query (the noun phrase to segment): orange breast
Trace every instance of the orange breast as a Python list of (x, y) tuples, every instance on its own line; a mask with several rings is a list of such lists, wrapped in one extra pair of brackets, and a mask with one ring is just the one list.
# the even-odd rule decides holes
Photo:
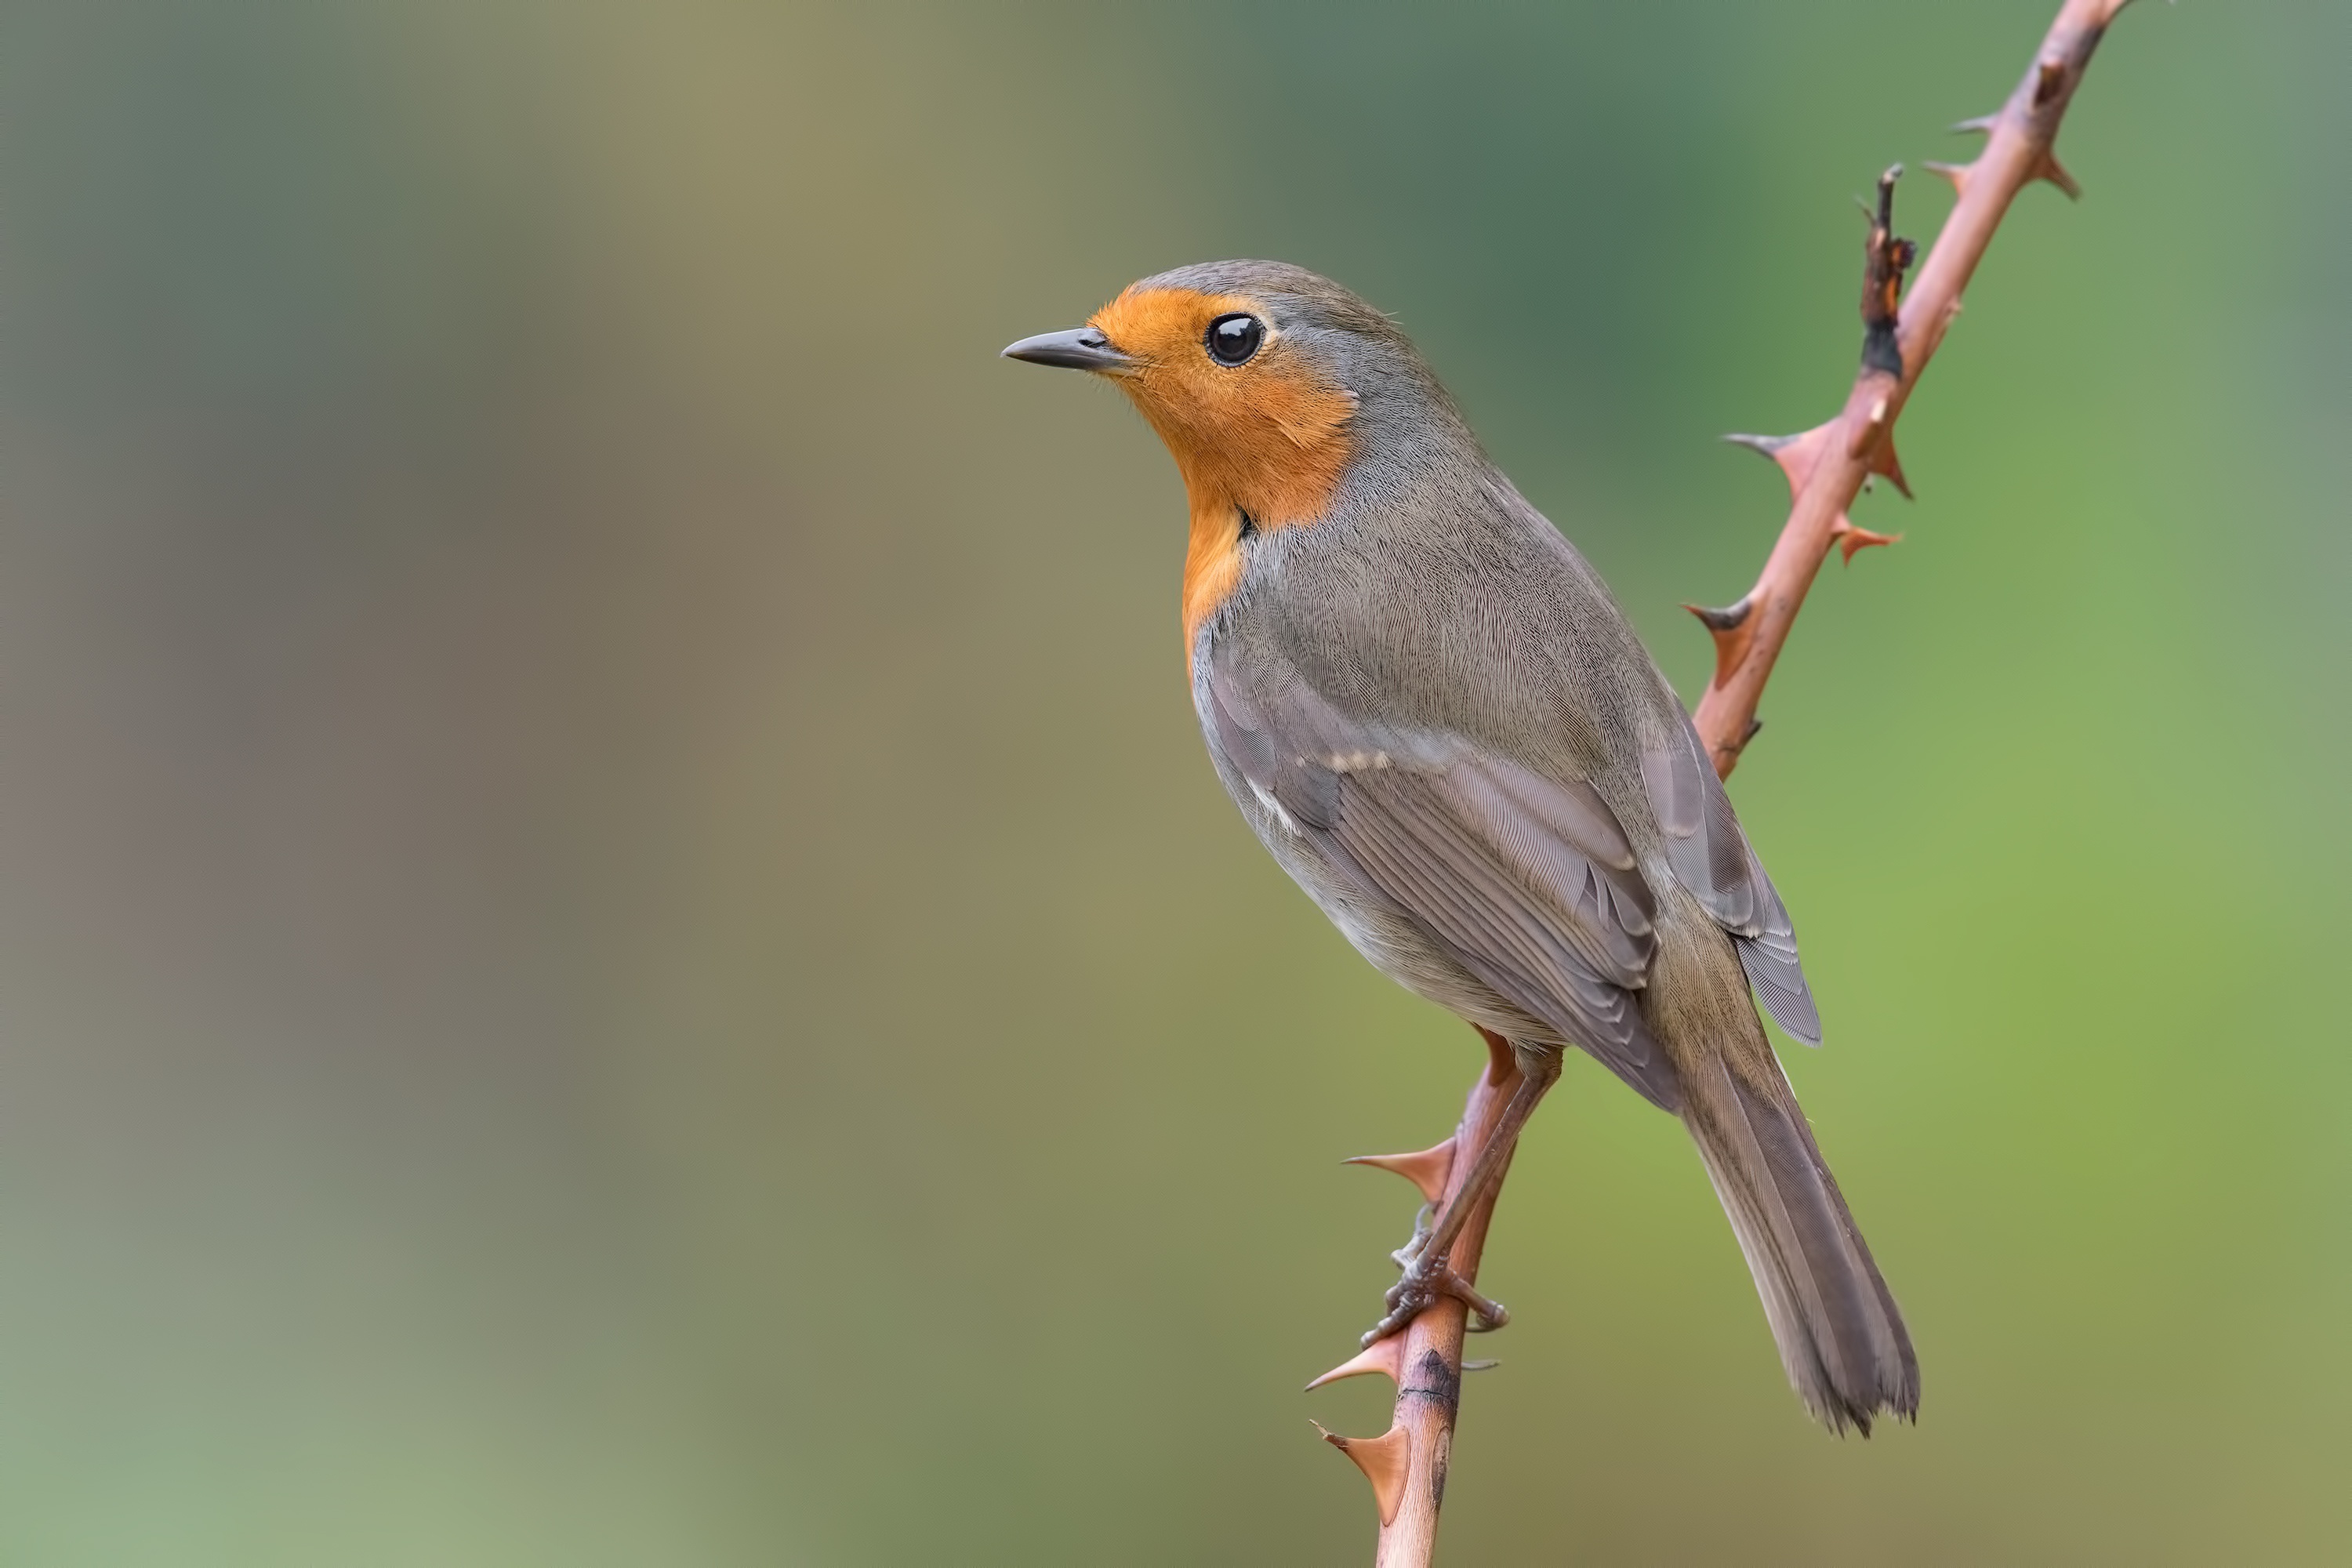
[(1242, 575), (1241, 517), (1244, 511), (1261, 532), (1311, 522), (1324, 515), (1352, 454), (1347, 427), (1358, 400), (1276, 332), (1245, 365), (1226, 368), (1210, 360), (1202, 345), (1209, 322), (1231, 310), (1266, 316), (1265, 308), (1242, 295), (1207, 295), (1184, 289), (1126, 292), (1094, 317), (1092, 323), (1142, 366), (1118, 382), (1163, 439), (1185, 479), (1192, 515), (1181, 603), (1188, 653), (1200, 626), (1231, 594)]
[(1200, 627), (1237, 586), (1244, 566), (1240, 541), (1240, 516), (1237, 508), (1213, 500), (1205, 505), (1197, 491), (1192, 493), (1189, 537), (1182, 584), (1182, 624), (1188, 659)]

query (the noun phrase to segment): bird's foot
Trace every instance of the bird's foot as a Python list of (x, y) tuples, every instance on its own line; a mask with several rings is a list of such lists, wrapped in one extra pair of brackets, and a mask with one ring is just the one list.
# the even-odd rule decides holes
[(1387, 1291), (1384, 1300), (1388, 1312), (1360, 1342), (1367, 1348), (1406, 1327), (1423, 1311), (1448, 1296), (1462, 1300), (1470, 1310), (1466, 1331), (1484, 1332), (1505, 1327), (1510, 1316), (1502, 1304), (1478, 1292), (1471, 1283), (1454, 1271), (1445, 1257), (1426, 1258), (1420, 1244), (1423, 1234), (1417, 1226), (1415, 1243), (1391, 1255), (1403, 1270), (1400, 1280)]

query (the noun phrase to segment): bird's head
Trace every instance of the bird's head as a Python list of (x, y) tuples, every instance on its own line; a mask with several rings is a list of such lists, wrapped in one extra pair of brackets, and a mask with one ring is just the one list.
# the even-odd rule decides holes
[(1376, 502), (1392, 500), (1437, 470), (1472, 470), (1483, 461), (1450, 401), (1394, 323), (1345, 289), (1303, 268), (1276, 261), (1236, 260), (1182, 267), (1134, 283), (1080, 328), (1028, 338), (1002, 351), (1006, 357), (1103, 374), (1120, 386), (1165, 441), (1186, 483), (1192, 519), (1182, 599), (1187, 644), (1243, 579), (1244, 541), (1252, 534), (1318, 521), (1343, 508), (1350, 489)]
[(1005, 357), (1103, 374), (1118, 384), (1160, 435), (1183, 473), (1197, 514), (1204, 506), (1237, 509), (1260, 529), (1313, 521), (1328, 510), (1339, 483), (1372, 437), (1407, 416), (1459, 428), (1450, 405), (1393, 322), (1345, 289), (1305, 268), (1276, 262), (1236, 259), (1182, 268), (1136, 282), (1077, 329), (1029, 338), (1003, 350)]

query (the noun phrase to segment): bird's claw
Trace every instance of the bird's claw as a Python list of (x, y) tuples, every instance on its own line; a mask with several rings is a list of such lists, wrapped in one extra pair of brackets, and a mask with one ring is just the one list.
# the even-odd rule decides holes
[(1466, 1331), (1487, 1332), (1507, 1325), (1509, 1314), (1501, 1303), (1481, 1294), (1472, 1284), (1452, 1269), (1444, 1258), (1425, 1259), (1411, 1247), (1392, 1255), (1403, 1270), (1402, 1277), (1383, 1297), (1388, 1311), (1375, 1326), (1362, 1336), (1360, 1342), (1366, 1348), (1402, 1330), (1438, 1300), (1449, 1296), (1464, 1300), (1470, 1312)]

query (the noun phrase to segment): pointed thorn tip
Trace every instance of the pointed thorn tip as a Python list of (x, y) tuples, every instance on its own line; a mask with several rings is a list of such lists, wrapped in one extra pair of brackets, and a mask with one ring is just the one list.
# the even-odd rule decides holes
[(1744, 624), (1752, 609), (1752, 595), (1743, 597), (1730, 605), (1718, 608), (1686, 604), (1682, 606), (1698, 619), (1712, 633), (1719, 635), (1730, 633)]
[(1864, 549), (1874, 546), (1886, 546), (1901, 541), (1903, 535), (1881, 533), (1853, 524), (1850, 520), (1841, 519), (1839, 523), (1832, 531), (1832, 535), (1842, 552), (1842, 563), (1850, 564), (1854, 555)]
[(1451, 1136), (1430, 1149), (1406, 1153), (1351, 1157), (1342, 1163), (1368, 1166), (1391, 1172), (1413, 1182), (1428, 1202), (1436, 1203), (1444, 1196), (1444, 1184), (1451, 1173), (1454, 1144)]
[(1828, 432), (1837, 422), (1833, 420), (1799, 433), (1778, 437), (1744, 434), (1727, 434), (1723, 439), (1769, 457), (1781, 470), (1790, 486), (1792, 501), (1801, 490), (1814, 468)]
[(1915, 499), (1896, 453), (1891, 431), (1876, 448), (1873, 460), (1872, 471), (1887, 479), (1906, 500)]
[(1402, 1335), (1391, 1335), (1377, 1342), (1350, 1359), (1311, 1381), (1302, 1392), (1307, 1392), (1348, 1378), (1376, 1373), (1387, 1376), (1394, 1383), (1402, 1382), (1402, 1356), (1404, 1339)]
[(1350, 1438), (1328, 1431), (1313, 1422), (1326, 1442), (1338, 1448), (1358, 1466), (1372, 1487), (1382, 1529), (1393, 1523), (1400, 1507), (1410, 1468), (1412, 1441), (1409, 1430), (1397, 1425), (1376, 1438)]

